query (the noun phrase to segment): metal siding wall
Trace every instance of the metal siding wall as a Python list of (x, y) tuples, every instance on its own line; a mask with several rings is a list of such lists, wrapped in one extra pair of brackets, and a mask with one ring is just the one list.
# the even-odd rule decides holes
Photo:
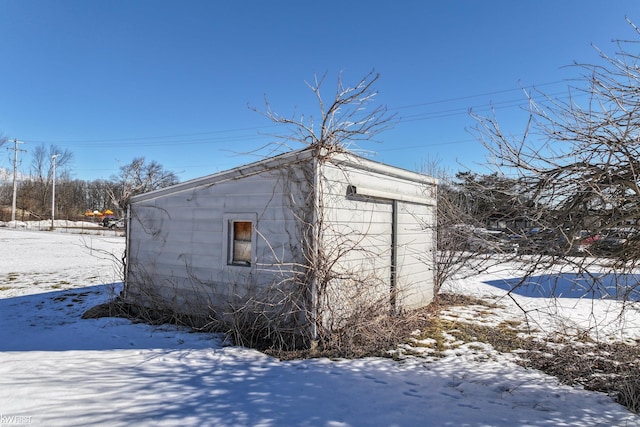
[[(300, 222), (295, 216), (301, 212), (292, 210), (292, 204), (309, 209), (310, 184), (302, 167), (291, 167), (241, 178), (163, 194), (155, 199), (144, 200), (131, 206), (128, 288), (140, 295), (144, 293), (143, 285), (151, 285), (168, 304), (181, 304), (185, 309), (199, 306), (204, 310), (213, 302), (226, 303), (254, 286), (265, 286), (282, 279), (289, 265), (301, 262)], [(321, 173), (324, 234), (324, 251), (345, 251), (335, 268), (344, 272), (358, 272), (360, 278), (366, 278), (380, 297), (388, 296), (390, 288), (392, 205), (390, 201), (348, 199), (346, 193), (348, 184), (370, 186), (404, 194), (423, 195), (426, 189), (418, 183), (352, 168), (325, 164)], [(422, 217), (427, 225), (434, 222), (435, 207), (400, 203), (398, 219), (398, 285), (405, 308), (424, 305), (433, 297), (433, 268), (429, 259), (433, 246), (433, 234), (419, 226)], [(231, 213), (256, 213), (257, 219), (256, 265), (250, 268), (225, 265), (223, 215)], [(349, 304), (348, 297), (336, 293), (334, 299)]]
[(434, 263), (434, 207), (402, 202), (398, 202), (397, 249), (398, 258), (397, 277), (397, 286), (400, 293), (399, 302), (404, 308), (416, 308), (422, 306), (431, 301), (433, 297)]
[[(343, 279), (333, 280), (324, 303), (331, 307), (331, 312), (340, 312), (345, 313), (376, 301), (388, 299), (390, 294), (392, 203), (387, 201), (369, 201), (348, 199), (346, 195), (348, 180), (362, 172), (347, 168), (325, 165), (322, 170), (323, 178), (323, 243), (324, 251), (337, 258), (333, 268), (335, 273), (342, 275)], [(365, 289), (360, 285), (366, 283)]]
[[(211, 300), (213, 294), (223, 303), (256, 286), (260, 287), (281, 280), (281, 276), (287, 273), (281, 268), (272, 268), (277, 263), (291, 263), (295, 257), (292, 251), (292, 229), (296, 228), (294, 214), (290, 204), (291, 196), (282, 194), (300, 186), (294, 185), (285, 187), (284, 175), (292, 171), (270, 171), (261, 174), (169, 194), (132, 205), (129, 264), (131, 275), (128, 284), (132, 295), (146, 293), (142, 286), (151, 286), (165, 303), (182, 305), (186, 310), (188, 298)], [(223, 215), (235, 213), (257, 213), (256, 257), (258, 265), (250, 267), (229, 266), (224, 252)], [(304, 194), (295, 194), (294, 199), (304, 200)]]
[[(325, 237), (325, 243), (331, 244), (342, 235), (342, 242), (353, 242), (359, 249), (343, 257), (339, 264), (348, 269), (361, 264), (363, 277), (372, 272), (377, 279), (377, 286), (381, 295), (390, 291), (392, 211), (391, 201), (370, 199), (366, 201), (346, 198), (348, 184), (385, 189), (392, 193), (407, 194), (424, 197), (435, 204), (435, 200), (429, 200), (432, 189), (414, 182), (361, 170), (355, 168), (327, 165), (323, 168), (324, 186), (324, 218), (329, 232)], [(435, 206), (429, 206), (403, 202), (399, 202), (397, 248), (397, 276), (396, 287), (399, 293), (398, 302), (401, 308), (416, 308), (427, 304), (433, 299), (433, 242), (435, 219)]]

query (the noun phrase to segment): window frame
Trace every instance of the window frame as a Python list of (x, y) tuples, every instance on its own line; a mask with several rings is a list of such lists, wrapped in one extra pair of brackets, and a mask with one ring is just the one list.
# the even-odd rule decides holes
[[(255, 265), (256, 255), (256, 237), (257, 217), (257, 213), (228, 213), (223, 215), (223, 243), (224, 265), (229, 267), (250, 268)], [(249, 242), (249, 240), (243, 239), (237, 239), (235, 234), (236, 230), (235, 223), (250, 223), (251, 228), (250, 233), (250, 237), (249, 260), (238, 260), (235, 256), (236, 242)]]

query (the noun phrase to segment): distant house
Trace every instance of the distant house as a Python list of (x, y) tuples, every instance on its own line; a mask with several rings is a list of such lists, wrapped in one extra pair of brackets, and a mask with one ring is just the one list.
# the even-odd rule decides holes
[(330, 152), (325, 149), (307, 148), (133, 197), (128, 211), (126, 299), (146, 306), (224, 321), (234, 321), (233, 317), (248, 310), (275, 319), (290, 331), (314, 338), (318, 327), (329, 327), (365, 305), (377, 300), (390, 310), (405, 310), (427, 305), (434, 297), (434, 276), (436, 180), (427, 176), (372, 161), (341, 150)]

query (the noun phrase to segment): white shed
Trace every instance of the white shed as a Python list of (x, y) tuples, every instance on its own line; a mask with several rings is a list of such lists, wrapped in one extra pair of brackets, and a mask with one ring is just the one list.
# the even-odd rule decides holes
[(331, 152), (321, 148), (307, 148), (133, 197), (128, 211), (127, 264), (125, 299), (143, 306), (224, 321), (235, 321), (234, 317), (249, 312), (274, 321), (289, 331), (315, 340), (319, 328), (330, 328), (364, 306), (382, 303), (381, 308), (396, 311), (420, 307), (429, 303), (434, 295), (436, 180), (431, 177), (375, 162), (341, 150)]

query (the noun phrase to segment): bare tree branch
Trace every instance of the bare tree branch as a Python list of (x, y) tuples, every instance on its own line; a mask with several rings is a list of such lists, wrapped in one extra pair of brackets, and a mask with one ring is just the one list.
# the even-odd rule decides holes
[(338, 78), (335, 94), (331, 102), (327, 105), (323, 100), (321, 90), (325, 80), (326, 74), (320, 77), (316, 75), (312, 82), (304, 82), (313, 93), (318, 103), (320, 118), (316, 122), (313, 116), (306, 117), (295, 113), (290, 117), (283, 116), (273, 111), (269, 102), (265, 99), (266, 110), (262, 112), (253, 107), (252, 110), (259, 112), (275, 123), (286, 125), (289, 133), (274, 136), (283, 144), (291, 142), (305, 146), (321, 147), (333, 150), (357, 147), (357, 142), (373, 140), (375, 136), (393, 125), (395, 115), (389, 115), (386, 106), (372, 106), (378, 93), (372, 88), (380, 75), (372, 71), (353, 86), (344, 85), (341, 72)]

